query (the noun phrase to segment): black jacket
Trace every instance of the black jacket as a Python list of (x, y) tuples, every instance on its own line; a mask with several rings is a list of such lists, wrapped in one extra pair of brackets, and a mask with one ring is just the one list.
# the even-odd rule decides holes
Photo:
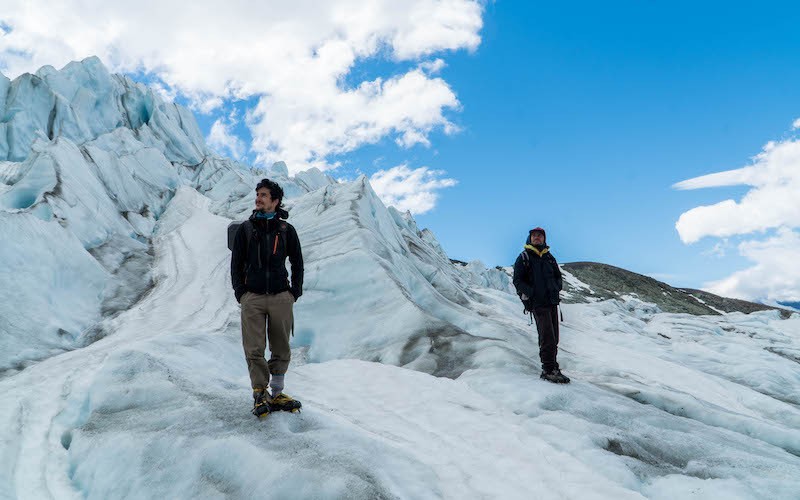
[(518, 257), (514, 265), (513, 283), (527, 310), (531, 311), (535, 307), (539, 307), (559, 304), (560, 300), (559, 294), (563, 286), (562, 274), (555, 258), (549, 251), (547, 246), (537, 249), (540, 253), (535, 252), (532, 246), (526, 245), (525, 249)]
[[(274, 294), (289, 290), (296, 300), (302, 295), (304, 269), (300, 243), (295, 229), (292, 225), (278, 217), (287, 214), (283, 210), (272, 220), (255, 219), (255, 210), (249, 220), (240, 225), (234, 239), (231, 261), (231, 281), (238, 302), (246, 291), (261, 294)], [(291, 266), (291, 286), (285, 262), (288, 256)], [(252, 227), (252, 232), (248, 243), (248, 233)]]

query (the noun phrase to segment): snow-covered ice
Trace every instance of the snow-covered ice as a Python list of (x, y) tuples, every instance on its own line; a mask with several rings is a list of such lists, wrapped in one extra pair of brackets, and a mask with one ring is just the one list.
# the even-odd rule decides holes
[[(794, 499), (800, 488), (800, 314), (786, 320), (771, 312), (709, 316), (668, 314), (634, 297), (563, 306), (560, 364), (574, 383), (562, 387), (539, 381), (536, 336), (509, 285), (507, 270), (451, 263), (431, 231), (419, 230), (412, 216), (384, 206), (365, 178), (340, 184), (316, 170), (290, 178), (285, 164), (255, 172), (208, 152), (189, 111), (164, 102), (142, 86), (107, 72), (92, 59), (57, 70), (42, 68), (38, 87), (31, 75), (9, 82), (0, 77), (0, 115), (14, 109), (14, 141), (0, 146), (0, 234), (0, 498), (751, 498)], [(230, 288), (226, 225), (250, 212), (256, 179), (270, 175), (285, 186), (290, 216), (303, 244), (306, 272), (305, 293), (295, 306), (296, 332), (286, 390), (305, 404), (301, 414), (273, 414), (261, 422), (250, 414), (251, 397), (240, 337), (239, 307)], [(589, 286), (568, 275), (574, 287)]]

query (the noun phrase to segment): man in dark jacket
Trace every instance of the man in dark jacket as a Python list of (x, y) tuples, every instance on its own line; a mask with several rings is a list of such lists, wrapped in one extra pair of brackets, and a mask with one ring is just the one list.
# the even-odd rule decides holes
[[(231, 279), (236, 299), (241, 305), (242, 340), (253, 391), (254, 404), (253, 413), (260, 417), (274, 410), (295, 410), (300, 408), (300, 403), (283, 393), (285, 375), (291, 358), (290, 335), (293, 329), (293, 303), (302, 295), (303, 275), (303, 261), (300, 243), (295, 228), (284, 220), (289, 216), (282, 204), (283, 190), (277, 183), (263, 178), (256, 187), (255, 209), (250, 218), (239, 227), (233, 243), (231, 265)], [(285, 263), (287, 256), (291, 264), (291, 285)], [(265, 358), (267, 339), (271, 355), (268, 362)]]
[(563, 285), (562, 274), (556, 260), (546, 244), (546, 231), (540, 227), (531, 229), (523, 251), (515, 261), (513, 283), (527, 311), (531, 312), (537, 326), (540, 358), (542, 366), (541, 378), (554, 383), (569, 383), (569, 378), (562, 374), (557, 363), (557, 351), (559, 336), (558, 305), (560, 301), (559, 294)]

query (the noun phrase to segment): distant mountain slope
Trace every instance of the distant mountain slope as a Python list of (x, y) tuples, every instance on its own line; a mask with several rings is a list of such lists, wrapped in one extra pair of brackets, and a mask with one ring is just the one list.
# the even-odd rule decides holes
[[(741, 300), (722, 297), (701, 290), (677, 288), (649, 277), (610, 265), (592, 262), (565, 263), (562, 267), (581, 282), (589, 285), (590, 289), (578, 286), (568, 280), (565, 284), (565, 301), (569, 303), (578, 303), (617, 298), (626, 295), (631, 295), (643, 301), (656, 304), (662, 311), (670, 313), (687, 313), (697, 315), (716, 315), (729, 312), (739, 312), (748, 313), (759, 311), (777, 309), (766, 305)], [(788, 317), (791, 313), (781, 309), (782, 317)]]

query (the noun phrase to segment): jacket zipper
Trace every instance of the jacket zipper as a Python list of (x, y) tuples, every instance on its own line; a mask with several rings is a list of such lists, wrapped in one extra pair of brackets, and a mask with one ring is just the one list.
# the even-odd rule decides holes
[[(270, 256), (268, 252), (267, 254), (267, 263), (265, 269), (266, 284), (266, 288), (265, 293), (269, 294), (270, 292), (270, 271), (269, 266)], [(267, 246), (268, 244), (268, 234), (267, 236)]]

